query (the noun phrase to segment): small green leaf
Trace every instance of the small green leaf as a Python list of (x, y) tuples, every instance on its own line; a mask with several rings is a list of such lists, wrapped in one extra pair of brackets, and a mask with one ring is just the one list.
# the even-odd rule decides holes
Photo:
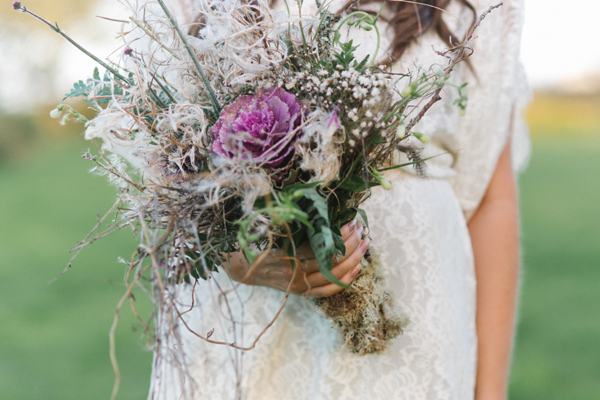
[(68, 98), (83, 97), (81, 96), (87, 97), (89, 94), (91, 90), (91, 85), (89, 86), (81, 80), (75, 83), (73, 88), (70, 92), (66, 94), (63, 100)]
[(370, 143), (375, 144), (380, 144), (384, 143), (384, 142), (383, 138), (379, 135), (372, 137), (369, 141)]
[(295, 216), (294, 214), (295, 219), (305, 225), (305, 226), (310, 228), (311, 226), (309, 219), (308, 221), (308, 216), (306, 213), (302, 212), (303, 213), (295, 213)]
[(310, 243), (318, 263), (320, 273), (329, 281), (345, 288), (349, 287), (334, 276), (331, 271), (334, 267), (332, 257), (336, 254), (341, 254), (335, 246), (335, 244), (332, 233), (330, 228), (324, 224), (321, 224), (308, 233)]
[(340, 42), (339, 41), (341, 37), (341, 35), (339, 31), (335, 31), (334, 38), (334, 43)]
[(367, 228), (369, 228), (369, 224), (367, 215), (365, 211), (363, 209), (357, 208), (357, 211), (360, 215)]
[(365, 180), (362, 176), (356, 175), (352, 175), (340, 185), (340, 188), (354, 192), (360, 192), (379, 185), (379, 183), (372, 181)]
[(259, 255), (258, 253), (251, 249), (247, 247), (242, 250), (245, 259), (249, 265), (251, 265), (255, 262)]
[(339, 228), (334, 228), (332, 233), (335, 245), (335, 246), (340, 252), (340, 254), (346, 254), (346, 248), (341, 232)]
[(320, 185), (323, 182), (314, 182), (310, 183), (297, 183), (289, 185), (285, 187), (281, 190), (281, 192), (288, 193), (292, 193), (296, 191), (297, 190), (309, 189), (313, 189)]
[(323, 220), (329, 221), (329, 217), (327, 204), (326, 199), (322, 196), (314, 189), (310, 190), (306, 190), (304, 193), (304, 196), (309, 199), (313, 201), (313, 206)]

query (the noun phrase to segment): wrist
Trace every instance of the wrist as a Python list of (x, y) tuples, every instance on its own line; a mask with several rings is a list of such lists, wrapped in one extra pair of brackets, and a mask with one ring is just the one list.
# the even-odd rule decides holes
[(507, 400), (508, 396), (507, 390), (505, 389), (491, 388), (477, 387), (475, 393), (474, 400)]

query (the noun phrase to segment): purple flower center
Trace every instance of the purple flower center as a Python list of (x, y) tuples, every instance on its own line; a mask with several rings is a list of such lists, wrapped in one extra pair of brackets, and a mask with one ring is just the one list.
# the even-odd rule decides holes
[(295, 153), (295, 141), (300, 132), (300, 126), (302, 122), (303, 108), (294, 95), (287, 92), (282, 89), (270, 89), (251, 96), (241, 96), (233, 103), (225, 107), (212, 131), (214, 140), (213, 151), (220, 156), (230, 159), (237, 159), (245, 161), (251, 161), (268, 168), (280, 171), (285, 170)]

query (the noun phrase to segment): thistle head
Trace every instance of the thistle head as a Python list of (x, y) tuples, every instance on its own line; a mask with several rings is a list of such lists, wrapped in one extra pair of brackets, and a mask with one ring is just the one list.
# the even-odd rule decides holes
[(13, 3), (13, 9), (16, 10), (23, 10), (24, 8), (23, 6), (22, 8), (21, 2), (17, 2), (19, 1)]

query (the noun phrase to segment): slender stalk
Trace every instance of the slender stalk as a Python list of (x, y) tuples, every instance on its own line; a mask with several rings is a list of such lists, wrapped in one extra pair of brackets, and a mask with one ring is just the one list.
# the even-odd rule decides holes
[[(352, 18), (356, 18), (358, 17), (374, 28), (376, 33), (377, 38), (376, 47), (375, 49), (368, 67), (370, 68), (374, 63), (377, 57), (379, 50), (381, 42), (381, 35), (379, 29), (377, 25), (377, 21), (383, 8), (383, 5), (379, 11), (375, 18), (369, 14), (365, 12), (361, 11), (356, 11), (350, 14), (340, 22), (340, 23), (334, 34), (336, 36), (340, 35), (340, 31), (343, 26)], [(364, 29), (360, 26), (358, 27)]]
[(194, 52), (177, 22), (173, 16), (168, 9), (163, 0), (157, 0), (157, 1), (163, 10), (165, 14), (180, 37), (187, 51), (195, 66), (197, 71), (205, 86), (208, 93), (216, 114), (219, 115), (221, 110), (221, 108), (215, 93), (212, 87), (205, 74), (203, 69), (200, 65), (198, 60)]
[(155, 90), (151, 88), (152, 82), (150, 82), (150, 86), (149, 89), (150, 93), (154, 96), (155, 99), (158, 104), (158, 106), (164, 109), (166, 108), (166, 106), (159, 97)]
[(159, 86), (167, 96), (168, 96), (172, 103), (177, 103), (177, 102), (168, 89), (168, 88), (161, 83), (156, 76), (155, 73), (150, 72), (151, 76), (155, 79), (154, 80)]
[(381, 35), (378, 27), (376, 23), (377, 20), (375, 20), (372, 26), (373, 26), (376, 32), (377, 38), (376, 48), (375, 49), (373, 53), (373, 57), (370, 62), (369, 67), (372, 67), (376, 60), (380, 48), (381, 42)]
[(180, 60), (180, 58), (170, 49), (158, 40), (155, 35), (153, 35), (151, 31), (146, 28), (143, 24), (132, 17), (128, 18), (134, 23), (141, 29), (143, 30), (146, 35), (147, 35), (157, 43), (165, 50), (175, 57), (176, 59)]
[(301, 18), (302, 18), (302, 14), (301, 10), (302, 2), (298, 2), (298, 7), (300, 19), (298, 23), (299, 25), (303, 43), (304, 48), (308, 51), (308, 47), (305, 34), (304, 29)]
[[(446, 56), (445, 55), (449, 53), (453, 53), (449, 65), (444, 70), (444, 77), (443, 82), (446, 82), (457, 64), (467, 59), (472, 54), (473, 50), (469, 46), (470, 43), (476, 30), (487, 15), (491, 13), (495, 9), (501, 7), (503, 3), (498, 4), (490, 7), (487, 11), (483, 13), (469, 31), (463, 42), (450, 49), (438, 54)], [(437, 90), (433, 94), (430, 100), (423, 108), (418, 115), (413, 118), (406, 127), (407, 134), (411, 132), (412, 128), (416, 125), (432, 106), (441, 99), (440, 93), (441, 93), (445, 85), (441, 84)]]
[(72, 39), (59, 28), (58, 24), (52, 24), (48, 21), (27, 9), (27, 8), (19, 3), (15, 3), (13, 6), (15, 10), (19, 10), (32, 16), (47, 25), (51, 29), (55, 32), (59, 34), (77, 48), (85, 54), (103, 67), (107, 70), (111, 72), (114, 76), (126, 83), (131, 83), (128, 79), (123, 76), (116, 70), (100, 59), (88, 51)]

